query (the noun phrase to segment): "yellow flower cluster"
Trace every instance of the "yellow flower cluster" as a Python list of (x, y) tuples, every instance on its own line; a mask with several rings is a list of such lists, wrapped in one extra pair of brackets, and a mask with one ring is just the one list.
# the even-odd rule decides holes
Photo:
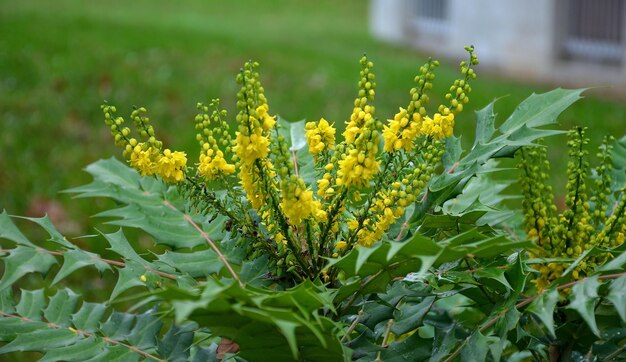
[(306, 131), (305, 135), (309, 148), (309, 152), (315, 156), (325, 150), (333, 150), (335, 146), (335, 131), (337, 130), (322, 117), (319, 122), (308, 122), (305, 127)]
[(210, 149), (200, 155), (200, 162), (198, 166), (198, 173), (206, 178), (210, 180), (215, 179), (218, 175), (222, 174), (227, 175), (231, 174), (235, 172), (235, 165), (229, 163), (225, 160), (223, 152), (220, 150), (214, 153), (213, 149)]
[(310, 216), (315, 211), (316, 207), (313, 198), (313, 192), (307, 189), (303, 179), (292, 174), (291, 177), (283, 183), (282, 189), (283, 193), (282, 201), (280, 205), (283, 212), (288, 219), (291, 225), (299, 225), (302, 221)]
[(220, 137), (220, 142), (227, 152), (230, 152), (232, 140), (228, 128), (228, 123), (221, 119), (227, 115), (226, 110), (219, 110), (219, 100), (215, 99), (209, 104), (215, 108), (211, 115), (208, 114), (208, 108), (201, 103), (198, 104), (198, 109), (202, 112), (196, 116), (196, 128), (199, 132), (197, 138), (201, 147), (201, 152), (199, 158), (199, 163), (197, 169), (199, 175), (204, 177), (209, 180), (213, 180), (217, 178), (221, 175), (229, 175), (235, 172), (235, 165), (227, 162), (224, 152), (220, 148), (216, 137)]
[(236, 135), (236, 143), (234, 150), (240, 161), (247, 166), (252, 165), (256, 160), (266, 158), (269, 153), (269, 146), (270, 142), (268, 137), (263, 134), (262, 128), (257, 127), (249, 129), (244, 125), (242, 125)]
[(378, 170), (379, 163), (376, 157), (378, 149), (377, 143), (369, 141), (364, 149), (351, 149), (346, 157), (339, 161), (338, 179), (336, 181), (337, 185), (344, 186), (347, 188), (356, 187), (362, 187), (367, 186)]
[(432, 137), (436, 140), (440, 140), (453, 135), (454, 123), (454, 113), (450, 113), (444, 116), (438, 113), (436, 113), (433, 118), (426, 116), (423, 121), (421, 129), (421, 133)]
[(114, 106), (103, 105), (102, 109), (105, 116), (105, 123), (111, 128), (111, 132), (114, 137), (116, 145), (124, 148), (124, 157), (127, 158), (131, 166), (139, 171), (141, 175), (146, 176), (156, 175), (161, 177), (165, 181), (169, 183), (177, 183), (183, 181), (185, 176), (187, 158), (185, 153), (177, 151), (173, 152), (169, 149), (161, 150), (162, 142), (155, 138), (154, 131), (147, 118), (140, 115), (148, 111), (142, 107), (134, 110), (131, 114), (131, 118), (134, 122), (140, 137), (145, 142), (138, 142), (136, 138), (130, 138), (131, 130), (127, 127), (122, 127), (124, 120), (122, 117), (113, 117), (116, 110)]
[[(357, 232), (356, 236), (359, 244), (365, 246), (370, 246), (382, 238), (389, 228), (404, 212), (404, 208), (409, 202), (409, 200), (414, 200), (413, 195), (407, 195), (405, 191), (399, 191), (401, 183), (395, 182), (392, 191), (388, 192), (380, 192), (377, 196), (376, 201), (369, 208), (368, 213), (373, 216), (364, 220), (363, 225)], [(352, 231), (358, 227), (358, 222), (355, 218), (348, 221), (348, 226)]]
[(155, 173), (163, 178), (163, 180), (169, 183), (176, 183), (184, 180), (184, 174), (186, 167), (187, 158), (186, 157), (186, 153), (178, 151), (173, 152), (166, 148), (157, 158), (156, 171)]
[(173, 152), (167, 148), (162, 154), (156, 149), (141, 143), (135, 146), (130, 155), (129, 161), (132, 167), (136, 169), (144, 176), (158, 175), (165, 181), (169, 183), (176, 183), (184, 180), (184, 174), (186, 167), (187, 158), (184, 152), (177, 151)]
[(420, 114), (416, 112), (411, 116), (407, 114), (407, 110), (400, 107), (400, 111), (395, 115), (393, 120), (388, 120), (388, 125), (384, 126), (382, 134), (384, 141), (384, 152), (393, 152), (402, 149), (408, 152), (413, 149), (413, 142), (420, 133), (422, 125), (422, 118)]

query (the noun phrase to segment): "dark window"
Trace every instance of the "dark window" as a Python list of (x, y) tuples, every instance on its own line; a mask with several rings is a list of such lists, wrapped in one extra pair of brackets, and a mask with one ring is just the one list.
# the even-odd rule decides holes
[(624, 55), (624, 0), (568, 0), (564, 5), (562, 16), (565, 27), (562, 48), (563, 55), (566, 59), (581, 60), (605, 63), (620, 63)]
[(443, 21), (447, 20), (447, 16), (448, 0), (417, 0), (417, 5), (415, 8), (417, 12), (417, 17)]

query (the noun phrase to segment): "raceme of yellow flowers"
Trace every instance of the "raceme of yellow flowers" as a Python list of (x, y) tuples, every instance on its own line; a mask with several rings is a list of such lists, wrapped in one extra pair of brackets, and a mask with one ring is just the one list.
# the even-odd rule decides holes
[[(290, 267), (297, 265), (306, 276), (305, 269), (316, 265), (315, 257), (327, 257), (340, 254), (357, 244), (369, 246), (380, 240), (408, 206), (419, 199), (442, 157), (446, 138), (453, 135), (455, 116), (469, 100), (470, 81), (476, 77), (472, 66), (478, 63), (472, 47), (466, 47), (470, 59), (461, 63), (462, 77), (454, 82), (445, 98), (448, 104), (439, 105), (437, 113), (429, 115), (426, 110), (437, 61), (429, 60), (415, 78), (416, 86), (410, 90), (408, 104), (384, 124), (375, 114), (376, 82), (372, 63), (365, 55), (360, 61), (361, 68), (357, 96), (343, 132), (343, 140), (338, 142), (335, 124), (323, 119), (305, 124), (305, 137), (317, 171), (317, 179), (309, 183), (300, 175), (296, 152), (278, 130), (280, 126), (271, 112), (257, 71), (258, 63), (247, 61), (236, 79), (240, 87), (237, 97), (238, 112), (234, 122), (229, 122), (227, 112), (220, 108), (219, 100), (213, 100), (207, 107), (199, 102), (195, 125), (201, 152), (195, 167), (188, 166), (185, 153), (163, 149), (163, 143), (157, 139), (143, 107), (132, 112), (131, 117), (135, 125), (134, 136), (121, 117), (115, 117), (115, 106), (102, 105), (106, 123), (110, 128), (116, 144), (124, 149), (123, 155), (133, 167), (146, 176), (155, 175), (172, 184), (195, 182), (199, 179), (224, 184), (237, 180), (240, 188), (228, 188), (234, 206), (244, 194), (250, 208), (254, 209), (265, 229), (278, 246), (272, 250), (278, 253), (288, 249), (297, 260)], [(240, 216), (242, 224), (249, 222), (249, 216)], [(237, 124), (233, 138), (230, 128), (231, 123)]]
[[(540, 146), (521, 150), (520, 165), (522, 171), (520, 179), (524, 196), (523, 205), (525, 227), (528, 237), (536, 241), (538, 247), (531, 252), (531, 256), (539, 258), (558, 259), (569, 259), (569, 262), (552, 261), (545, 263), (533, 264), (540, 275), (534, 281), (538, 289), (544, 289), (561, 276), (571, 263), (582, 256), (582, 259), (571, 272), (574, 279), (582, 279), (597, 266), (606, 262), (612, 255), (604, 250), (622, 245), (626, 234), (626, 197), (624, 197), (625, 185), (618, 190), (611, 189), (611, 173), (612, 169), (611, 146), (612, 137), (606, 137), (598, 153), (601, 162), (595, 173), (594, 190), (590, 197), (587, 188), (589, 168), (585, 146), (588, 142), (583, 128), (577, 128), (569, 132), (569, 152), (567, 192), (565, 202), (568, 209), (557, 215), (557, 209), (553, 202), (552, 190), (548, 180), (549, 167), (545, 147)], [(595, 247), (596, 253), (588, 253)]]

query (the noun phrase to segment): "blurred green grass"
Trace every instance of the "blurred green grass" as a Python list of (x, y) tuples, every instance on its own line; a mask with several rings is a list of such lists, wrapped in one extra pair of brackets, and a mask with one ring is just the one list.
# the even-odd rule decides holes
[[(0, 2), (0, 206), (13, 214), (33, 213), (37, 203), (47, 205), (46, 200), (59, 199), (69, 218), (77, 219), (79, 226), (88, 223), (88, 216), (101, 206), (90, 201), (72, 201), (58, 191), (88, 182), (88, 176), (80, 170), (97, 159), (120, 155), (103, 123), (99, 105), (105, 100), (118, 106), (121, 115), (127, 115), (135, 104), (147, 106), (157, 131), (169, 147), (188, 150), (192, 158), (196, 156), (193, 123), (196, 102), (218, 97), (233, 115), (236, 86), (233, 78), (245, 60), (254, 59), (262, 64), (261, 75), (272, 110), (290, 120), (327, 118), (341, 125), (351, 111), (359, 69), (358, 60), (365, 51), (374, 62), (377, 75), (377, 115), (382, 118), (390, 118), (400, 106), (405, 106), (414, 75), (427, 56), (405, 46), (391, 45), (373, 39), (368, 30), (367, 2), (360, 0), (340, 1), (211, 1), (189, 0), (174, 2), (162, 0), (106, 1), (55, 0), (51, 1), (22, 0)], [(481, 108), (495, 98), (501, 97), (496, 106), (502, 122), (518, 103), (533, 92), (543, 92), (551, 87), (519, 83), (495, 77), (479, 66), (470, 104), (457, 123), (456, 133), (469, 142), (473, 136), (473, 110)], [(568, 109), (561, 118), (564, 128), (577, 124), (591, 127), (592, 144), (597, 144), (605, 132), (621, 137), (626, 111), (624, 104), (591, 96)], [(443, 62), (438, 72), (432, 97), (432, 110), (456, 76), (459, 61)], [(565, 141), (561, 138), (551, 142), (553, 160), (564, 155)]]

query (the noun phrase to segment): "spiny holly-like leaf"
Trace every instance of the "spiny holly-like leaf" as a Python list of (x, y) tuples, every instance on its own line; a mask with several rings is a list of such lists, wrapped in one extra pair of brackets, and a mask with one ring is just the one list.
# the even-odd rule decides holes
[(49, 234), (50, 238), (49, 240), (55, 243), (68, 248), (74, 248), (74, 245), (67, 240), (56, 228), (50, 219), (46, 214), (44, 217), (36, 218), (24, 217), (20, 217), (20, 218), (28, 220), (39, 225)]
[(62, 326), (70, 326), (70, 317), (76, 306), (80, 297), (69, 289), (65, 289), (63, 290), (58, 290), (54, 296), (50, 298), (47, 308), (44, 311), (44, 317), (50, 322)]
[(21, 232), (14, 224), (9, 216), (4, 209), (0, 215), (0, 239), (7, 239), (15, 242), (20, 245), (35, 247), (35, 245), (26, 238)]
[(116, 159), (112, 158), (107, 160), (101, 160), (87, 167), (87, 171), (93, 176), (94, 180), (90, 184), (67, 191), (75, 194), (79, 197), (106, 197), (111, 198), (123, 204), (120, 208), (105, 211), (96, 216), (115, 218), (108, 223), (116, 225), (142, 229), (153, 237), (157, 242), (175, 248), (190, 248), (207, 243), (201, 234), (188, 220), (193, 220), (213, 241), (219, 241), (223, 236), (223, 225), (226, 218), (220, 215), (209, 223), (204, 216), (187, 214), (183, 213), (185, 203), (175, 187), (170, 187), (162, 182), (150, 177), (142, 177), (135, 171)]
[(211, 274), (219, 273), (223, 267), (223, 263), (214, 251), (210, 249), (203, 250), (188, 252), (178, 252), (166, 251), (164, 254), (158, 255), (158, 260), (163, 263), (172, 268), (174, 268), (195, 278), (200, 277), (205, 277)]
[(78, 329), (90, 333), (92, 333), (98, 329), (101, 321), (107, 309), (107, 308), (104, 304), (96, 303), (83, 302), (80, 309), (76, 313), (72, 315), (72, 324)]
[(476, 330), (471, 336), (466, 344), (461, 351), (461, 361), (486, 361), (489, 350), (488, 342), (488, 338), (483, 335), (480, 331)]
[(110, 244), (109, 250), (113, 251), (127, 260), (135, 262), (137, 264), (145, 266), (149, 266), (150, 263), (137, 254), (136, 252), (130, 244), (123, 232), (121, 228), (117, 232), (113, 233), (106, 234), (102, 234)]
[(46, 303), (44, 291), (40, 289), (35, 291), (23, 290), (21, 292), (21, 297), (19, 302), (16, 307), (18, 314), (27, 318), (31, 320), (42, 320), (42, 313)]
[(34, 248), (26, 246), (19, 246), (14, 249), (10, 250), (10, 256), (2, 258), (4, 265), (4, 273), (0, 281), (0, 290), (4, 289), (10, 286), (21, 277), (27, 274), (37, 272), (42, 274), (47, 273), (52, 266), (57, 263), (56, 258), (51, 255)]
[(452, 168), (459, 159), (462, 153), (461, 142), (460, 136), (459, 138), (453, 136), (446, 138), (446, 145), (445, 152), (442, 158), (442, 163), (444, 168), (448, 169)]
[[(149, 359), (161, 359), (153, 354), (157, 346), (157, 341), (161, 340), (160, 345), (172, 345), (177, 343), (179, 336), (167, 335), (161, 338), (162, 317), (155, 307), (141, 314), (122, 313), (114, 310), (106, 321), (101, 320), (108, 314), (109, 307), (104, 304), (81, 302), (81, 297), (68, 289), (60, 290), (50, 298), (46, 298), (44, 289), (31, 291), (22, 291), (20, 301), (12, 314), (3, 309), (0, 318), (0, 340), (8, 342), (0, 350), (0, 354), (12, 352), (29, 351), (42, 352), (42, 361), (135, 361)], [(184, 348), (186, 352), (194, 338), (194, 330), (189, 330), (187, 336), (190, 342)], [(198, 348), (203, 348), (208, 344), (198, 341)]]
[(415, 333), (400, 342), (392, 342), (381, 354), (381, 360), (387, 362), (424, 361), (432, 354), (432, 342), (430, 339), (426, 339), (419, 336), (419, 333)]
[(15, 310), (13, 293), (11, 289), (8, 288), (1, 291), (0, 292), (0, 311), (2, 311), (9, 314), (14, 312)]
[(505, 252), (509, 252), (517, 248), (527, 246), (528, 242), (511, 241), (502, 235), (493, 237), (482, 234), (474, 229), (436, 243), (429, 238), (416, 234), (409, 240), (402, 242), (384, 240), (368, 248), (356, 246), (341, 258), (330, 260), (329, 265), (337, 268), (345, 273), (347, 280), (337, 293), (335, 301), (339, 302), (355, 292), (362, 294), (384, 291), (388, 284), (393, 278), (413, 273), (412, 280), (418, 280), (424, 276), (430, 267), (453, 261), (471, 254), (480, 258), (490, 258)]
[(113, 300), (122, 293), (127, 290), (131, 288), (136, 286), (140, 286), (144, 285), (140, 278), (146, 272), (145, 268), (141, 264), (134, 262), (136, 261), (129, 260), (123, 268), (118, 269), (118, 279), (116, 285), (111, 293), (110, 300)]
[(162, 340), (158, 344), (158, 351), (159, 355), (167, 359), (168, 361), (177, 362), (187, 361), (189, 357), (189, 349), (193, 341), (195, 325), (196, 324), (191, 323), (181, 326), (172, 325)]
[(610, 287), (610, 291), (607, 298), (615, 307), (622, 320), (626, 322), (626, 275), (625, 275), (618, 278), (611, 283)]
[(137, 347), (144, 350), (157, 346), (157, 337), (163, 324), (160, 317), (156, 315), (157, 309), (155, 308), (135, 317), (136, 321), (131, 334), (127, 338), (128, 342)]
[(269, 271), (268, 267), (268, 263), (269, 257), (265, 255), (252, 260), (247, 262), (243, 264), (242, 269), (240, 275), (241, 280), (245, 283), (250, 285), (259, 287), (264, 286), (271, 284), (271, 280), (266, 277)]
[(435, 301), (435, 296), (430, 296), (421, 301), (420, 303), (408, 305), (406, 304), (394, 311), (394, 323), (391, 330), (395, 335), (399, 336), (409, 332), (417, 328), (422, 324), (424, 317), (428, 312)]
[(567, 108), (576, 101), (582, 98), (581, 95), (585, 89), (579, 89), (571, 90), (559, 88), (543, 94), (533, 94), (521, 103), (518, 106), (513, 113), (498, 129), (503, 133), (511, 133), (525, 125), (529, 127), (538, 127), (554, 123), (554, 119)]
[(599, 298), (597, 290), (601, 283), (600, 282), (597, 276), (586, 278), (581, 282), (577, 283), (573, 286), (571, 296), (572, 300), (567, 307), (577, 311), (586, 322), (596, 336), (600, 337), (600, 332), (597, 326), (594, 311), (596, 303)]
[(543, 293), (539, 296), (531, 303), (527, 309), (527, 311), (532, 313), (536, 315), (542, 322), (546, 327), (552, 336), (555, 336), (554, 321), (554, 311), (557, 303), (559, 299), (559, 292), (555, 289), (551, 289)]
[(14, 339), (0, 349), (0, 354), (19, 351), (32, 351), (43, 352), (54, 349), (71, 345), (77, 342), (81, 338), (76, 333), (68, 329), (40, 329), (27, 333), (21, 333)]
[(338, 338), (338, 325), (330, 319), (319, 314), (319, 310), (333, 310), (332, 295), (322, 287), (306, 281), (291, 289), (280, 291), (247, 287), (243, 288), (236, 283), (226, 284), (210, 279), (201, 295), (173, 287), (158, 295), (173, 302), (177, 320), (193, 320), (210, 329), (215, 335), (230, 339), (241, 347), (240, 357), (257, 361), (293, 360), (295, 355), (301, 359), (313, 361), (344, 360), (343, 350)]
[(72, 273), (81, 268), (94, 265), (100, 273), (101, 273), (112, 268), (105, 262), (101, 260), (97, 254), (89, 252), (77, 248), (63, 252), (63, 262), (62, 266), (55, 276), (52, 286), (65, 278)]
[(478, 141), (473, 144), (472, 150), (459, 160), (457, 167), (452, 166), (443, 173), (432, 178), (426, 198), (416, 210), (411, 218), (412, 221), (420, 220), (425, 214), (435, 206), (440, 206), (446, 201), (460, 194), (469, 180), (479, 172), (487, 172), (484, 168), (485, 163), (492, 158), (513, 157), (515, 153), (520, 147), (532, 145), (534, 140), (564, 132), (537, 128), (556, 123), (557, 116), (565, 109), (580, 98), (584, 89), (570, 90), (558, 89), (542, 94), (533, 94), (520, 104), (507, 120), (499, 128), (500, 135), (493, 137), (491, 130), (493, 119), (493, 103), (477, 113), (478, 121)]
[(480, 110), (475, 111), (476, 117), (476, 133), (475, 137), (474, 146), (478, 144), (484, 144), (488, 142), (492, 137), (496, 130), (494, 126), (496, 116), (494, 112), (494, 108), (495, 100)]
[(85, 361), (104, 352), (107, 347), (105, 342), (95, 336), (91, 336), (85, 339), (79, 340), (75, 343), (64, 347), (56, 348), (50, 350), (37, 362), (75, 361)]
[(512, 290), (512, 288), (508, 282), (505, 276), (505, 269), (497, 268), (493, 268), (487, 268), (479, 270), (475, 273), (475, 277), (480, 281), (482, 280), (485, 284), (489, 285), (491, 281), (505, 288), (505, 289)]

